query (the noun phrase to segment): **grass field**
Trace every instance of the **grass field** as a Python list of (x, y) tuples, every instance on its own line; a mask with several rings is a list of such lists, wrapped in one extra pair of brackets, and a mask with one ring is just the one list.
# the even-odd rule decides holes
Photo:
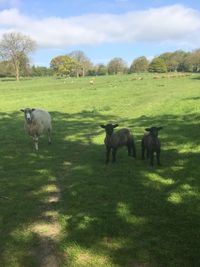
[[(200, 96), (200, 75), (194, 75), (182, 77), (153, 79), (153, 75), (144, 75), (144, 80), (134, 80), (132, 75), (96, 77), (93, 85), (89, 84), (90, 78), (70, 79), (66, 80), (53, 78), (29, 79), (18, 82), (7, 80), (0, 80), (0, 267), (31, 267), (45, 266), (45, 262), (49, 260), (49, 266), (92, 267), (200, 267)], [(127, 149), (120, 149), (117, 154), (117, 163), (105, 165), (104, 131), (98, 125), (113, 121), (123, 127), (130, 127), (135, 136), (137, 151), (137, 160), (127, 157)], [(39, 152), (35, 152), (31, 138), (26, 135), (23, 128), (23, 114), (19, 110), (25, 107), (40, 107), (46, 109), (51, 113), (53, 121), (53, 144), (49, 146), (45, 137), (40, 138)], [(150, 168), (148, 162), (141, 161), (140, 141), (145, 128), (153, 125), (164, 127), (159, 136), (162, 143), (161, 167)]]

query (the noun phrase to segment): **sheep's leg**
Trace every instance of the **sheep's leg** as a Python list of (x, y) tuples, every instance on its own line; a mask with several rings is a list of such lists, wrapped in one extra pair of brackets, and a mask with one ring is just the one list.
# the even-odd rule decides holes
[(156, 154), (157, 160), (157, 164), (160, 166), (161, 165), (160, 160), (160, 150), (158, 150)]
[(131, 145), (129, 144), (127, 144), (128, 152), (128, 156), (131, 156)]
[(48, 129), (48, 143), (51, 144), (51, 131), (52, 130)]
[(106, 163), (110, 162), (109, 161), (110, 153), (111, 149), (112, 148), (107, 146), (106, 149)]
[(136, 157), (136, 149), (134, 141), (132, 144), (132, 155), (135, 159)]
[(38, 138), (37, 134), (33, 136), (33, 139), (36, 151), (38, 151)]
[(113, 163), (116, 162), (116, 153), (117, 149), (115, 148), (113, 148), (112, 151), (112, 161)]

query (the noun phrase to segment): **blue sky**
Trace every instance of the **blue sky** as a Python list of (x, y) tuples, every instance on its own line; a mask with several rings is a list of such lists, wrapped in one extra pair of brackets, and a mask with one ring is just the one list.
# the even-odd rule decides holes
[(113, 57), (121, 57), (129, 64), (137, 57), (144, 55), (149, 59), (163, 52), (181, 49), (188, 51), (196, 49), (200, 47), (200, 1), (191, 1), (187, 0), (181, 1), (162, 0), (142, 1), (134, 0), (64, 0), (50, 1), (42, 0), (38, 1), (26, 0), (0, 0), (0, 38), (4, 32), (16, 31), (21, 32), (35, 39), (38, 45), (36, 52), (31, 56), (32, 64), (45, 66), (49, 66), (51, 59), (56, 56), (69, 53), (74, 50), (83, 50), (93, 63), (108, 63)]

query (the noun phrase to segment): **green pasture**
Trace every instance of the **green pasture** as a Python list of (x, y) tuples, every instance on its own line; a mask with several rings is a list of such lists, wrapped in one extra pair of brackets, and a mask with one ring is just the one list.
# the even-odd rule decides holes
[[(16, 82), (11, 79), (0, 80), (0, 267), (40, 267), (42, 258), (43, 243), (52, 244), (60, 266), (75, 267), (200, 267), (200, 97), (200, 75), (178, 76), (148, 74), (140, 77), (144, 79), (134, 79), (140, 75), (94, 77), (94, 83), (90, 84), (91, 78), (73, 78), (67, 79), (45, 78), (26, 79)], [(129, 127), (135, 136), (137, 155), (137, 160), (127, 156), (126, 148), (121, 148), (117, 153), (117, 162), (105, 165), (104, 131), (98, 126), (109, 122), (119, 123), (119, 127)], [(27, 107), (45, 108), (51, 113), (53, 123), (52, 145), (48, 145), (46, 136), (39, 139), (39, 152), (35, 151), (31, 138), (25, 134), (23, 127), (23, 115), (20, 109)], [(152, 126), (164, 126), (159, 136), (162, 144), (161, 160), (162, 166), (150, 168), (148, 162), (141, 161), (140, 142), (145, 128)], [(54, 236), (54, 230), (46, 235), (33, 231), (35, 225), (52, 223), (53, 214), (57, 214), (59, 233)], [(55, 195), (59, 188), (59, 201), (47, 203), (47, 198)]]

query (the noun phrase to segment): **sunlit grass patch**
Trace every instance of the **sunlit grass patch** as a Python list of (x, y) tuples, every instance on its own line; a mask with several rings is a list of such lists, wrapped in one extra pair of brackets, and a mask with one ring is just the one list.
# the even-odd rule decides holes
[(68, 257), (68, 264), (73, 267), (87, 267), (89, 266), (94, 267), (98, 266), (101, 267), (113, 267), (118, 265), (113, 265), (108, 256), (104, 255), (102, 255), (96, 251), (92, 249), (86, 249), (81, 247), (76, 244), (71, 244), (65, 249), (66, 255), (70, 255), (70, 257)]
[(183, 200), (183, 199), (180, 193), (173, 192), (173, 194), (172, 192), (168, 198), (168, 202), (169, 201), (175, 204), (180, 204)]
[(149, 180), (153, 182), (152, 184), (156, 185), (156, 184), (160, 185), (159, 184), (163, 186), (166, 186), (174, 184), (174, 180), (170, 178), (167, 178), (163, 177), (157, 173), (149, 173), (147, 176)]
[(175, 192), (171, 192), (169, 195), (168, 200), (169, 201), (175, 204), (179, 204), (187, 200), (196, 199), (200, 199), (199, 190), (199, 189), (195, 187), (188, 184), (181, 184), (176, 190)]
[(138, 224), (141, 225), (139, 224), (144, 224), (146, 221), (146, 219), (142, 217), (136, 216), (132, 214), (127, 204), (123, 203), (118, 203), (117, 208), (117, 213), (121, 218), (122, 219), (126, 221), (128, 223), (136, 225)]
[(83, 216), (78, 224), (78, 229), (83, 230), (89, 227), (91, 223), (93, 223), (95, 220), (95, 218), (89, 218), (91, 217), (84, 215), (86, 216)]

